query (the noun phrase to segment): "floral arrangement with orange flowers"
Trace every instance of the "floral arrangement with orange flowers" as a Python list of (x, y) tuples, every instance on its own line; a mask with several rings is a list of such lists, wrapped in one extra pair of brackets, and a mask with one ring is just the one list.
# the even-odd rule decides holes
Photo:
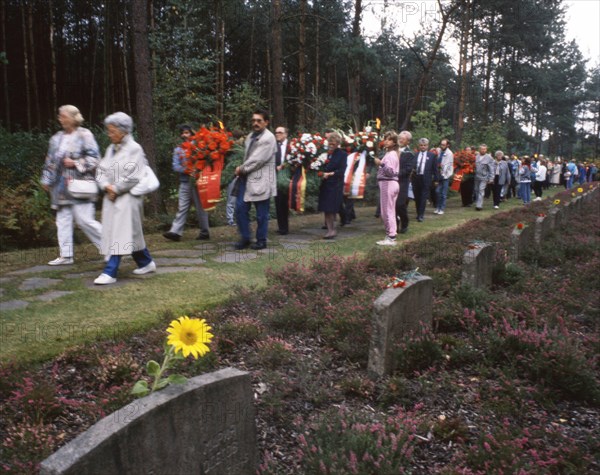
[(465, 150), (460, 150), (454, 153), (454, 168), (457, 174), (461, 174), (463, 180), (464, 180), (474, 174), (475, 170), (475, 157), (476, 157), (474, 152), (468, 152)]
[(230, 150), (234, 142), (232, 134), (223, 128), (213, 127), (202, 127), (192, 136), (190, 141), (185, 142), (180, 145), (185, 154), (185, 159), (186, 173), (197, 179), (202, 171), (207, 167), (214, 168), (217, 161), (223, 164), (226, 153)]

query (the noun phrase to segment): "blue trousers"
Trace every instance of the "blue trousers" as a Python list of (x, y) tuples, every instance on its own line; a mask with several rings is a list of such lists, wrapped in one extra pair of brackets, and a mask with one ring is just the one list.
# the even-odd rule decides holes
[(250, 242), (250, 210), (253, 202), (256, 209), (257, 226), (256, 235), (256, 242), (259, 244), (266, 244), (267, 239), (269, 215), (270, 199), (260, 201), (250, 202), (244, 201), (244, 196), (246, 185), (245, 180), (240, 180), (240, 184), (238, 190), (236, 205), (236, 216), (238, 228), (242, 242)]
[(520, 184), (520, 189), (521, 197), (523, 201), (524, 205), (530, 203), (531, 199), (531, 183), (527, 182)]
[(436, 190), (437, 200), (437, 208), (443, 211), (445, 210), (448, 191), (449, 185), (449, 179), (441, 179), (438, 183)]
[[(118, 270), (121, 260), (122, 255), (112, 255), (109, 259), (104, 268), (103, 273), (115, 278), (117, 277)], [(152, 262), (152, 258), (147, 248), (142, 249), (144, 250), (132, 252), (132, 256), (138, 267), (139, 268), (144, 267)]]

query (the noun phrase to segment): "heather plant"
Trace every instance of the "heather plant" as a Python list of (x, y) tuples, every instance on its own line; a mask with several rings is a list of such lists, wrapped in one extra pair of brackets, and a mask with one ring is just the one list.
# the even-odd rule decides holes
[(219, 340), (227, 340), (235, 347), (244, 344), (250, 344), (259, 339), (260, 339), (264, 331), (264, 326), (257, 318), (243, 315), (241, 316), (235, 316), (218, 326)]
[(275, 369), (290, 363), (294, 360), (294, 349), (291, 344), (280, 338), (269, 336), (264, 339), (264, 340), (256, 342), (257, 353), (256, 358), (258, 363), (270, 369)]
[(517, 374), (544, 386), (556, 389), (565, 397), (576, 400), (585, 401), (596, 405), (600, 404), (600, 386), (597, 375), (593, 370), (593, 365), (585, 353), (566, 332), (562, 332), (557, 328), (528, 328), (523, 324), (512, 324), (505, 320), (496, 326), (485, 336), (485, 357), (493, 364), (498, 364), (515, 370)]
[(388, 417), (380, 420), (373, 415), (343, 408), (333, 411), (327, 411), (315, 419), (300, 423), (298, 428), (299, 434), (298, 464), (302, 473), (313, 474), (318, 473), (370, 475), (376, 473), (380, 475), (389, 475), (401, 473), (410, 468), (417, 441), (416, 437), (421, 425), (417, 411), (404, 412), (401, 408)]
[(399, 344), (394, 354), (395, 362), (395, 370), (399, 373), (408, 376), (414, 375), (417, 372), (423, 371), (435, 366), (444, 361), (444, 354), (441, 346), (432, 333), (424, 328), (419, 334), (412, 336), (405, 337)]
[(0, 465), (3, 473), (8, 473), (16, 475), (29, 475), (38, 471), (39, 467), (39, 462), (50, 455), (59, 442), (55, 434), (55, 430), (53, 426), (49, 424), (41, 424), (30, 421), (23, 421), (16, 426), (6, 428), (5, 436), (2, 442), (0, 451), (2, 458)]
[(385, 407), (397, 405), (404, 407), (412, 407), (418, 400), (422, 394), (419, 390), (420, 388), (414, 380), (410, 380), (402, 375), (393, 375), (383, 383), (379, 397), (379, 402)]
[(16, 414), (22, 415), (24, 419), (34, 424), (42, 424), (53, 420), (61, 414), (65, 409), (64, 405), (60, 403), (66, 400), (60, 398), (59, 389), (56, 385), (43, 379), (35, 379), (31, 376), (27, 376), (21, 381), (16, 384), (16, 388), (7, 402), (7, 406)]
[(505, 287), (516, 286), (523, 281), (525, 274), (524, 270), (517, 264), (513, 263), (504, 264), (498, 263), (493, 267), (493, 282), (496, 286)]
[(465, 457), (464, 463), (454, 460), (452, 473), (520, 473), (543, 474), (550, 473), (571, 474), (588, 473), (593, 464), (591, 457), (584, 455), (576, 442), (560, 431), (555, 429), (550, 424), (547, 428), (539, 427), (521, 429), (505, 419), (502, 425), (494, 427), (490, 432), (482, 434), (474, 443), (469, 446), (465, 454), (461, 454), (457, 459)]

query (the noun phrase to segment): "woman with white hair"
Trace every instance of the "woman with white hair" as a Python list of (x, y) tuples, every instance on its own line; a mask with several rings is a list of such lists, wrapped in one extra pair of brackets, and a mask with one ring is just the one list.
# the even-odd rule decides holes
[[(96, 170), (99, 160), (99, 147), (91, 131), (80, 126), (84, 120), (78, 108), (72, 105), (63, 105), (58, 110), (58, 120), (63, 129), (51, 137), (49, 144), (49, 148), (41, 178), (42, 187), (50, 193), (51, 205), (56, 212), (56, 221), (59, 250), (59, 257), (47, 263), (52, 266), (74, 264), (73, 224), (73, 220), (96, 247), (100, 248), (102, 226), (95, 218), (95, 206), (96, 194), (73, 196), (68, 188), (69, 183), (76, 179), (93, 183)], [(95, 187), (90, 187), (95, 191)]]
[(156, 271), (156, 266), (145, 244), (142, 225), (143, 209), (143, 197), (130, 194), (131, 190), (142, 178), (147, 162), (142, 147), (132, 138), (133, 124), (132, 118), (123, 112), (117, 112), (105, 118), (106, 132), (112, 144), (108, 148), (98, 167), (96, 180), (101, 190), (105, 192), (102, 213), (102, 250), (109, 258), (101, 275), (93, 281), (97, 286), (115, 283), (121, 256), (131, 254), (138, 267), (133, 273), (139, 275)]

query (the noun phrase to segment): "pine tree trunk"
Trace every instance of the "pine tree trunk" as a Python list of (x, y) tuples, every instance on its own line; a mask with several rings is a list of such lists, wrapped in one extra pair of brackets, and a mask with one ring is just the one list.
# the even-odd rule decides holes
[(300, 18), (298, 54), (298, 75), (298, 113), (297, 124), (300, 129), (304, 128), (305, 124), (305, 111), (306, 89), (306, 6), (307, 0), (300, 0)]
[[(8, 65), (4, 62), (2, 63), (4, 92), (3, 93), (4, 99), (5, 126), (9, 132), (11, 128), (9, 95), (8, 82)], [(0, 5), (0, 14), (2, 47), (2, 51), (7, 51), (6, 34), (6, 9), (5, 0), (1, 0)]]
[(464, 127), (464, 122), (467, 88), (467, 61), (470, 31), (469, 27), (470, 5), (469, 0), (467, 0), (466, 5), (464, 5), (464, 11), (461, 24), (461, 32), (459, 70), (459, 79), (460, 83), (459, 90), (457, 124), (455, 137), (456, 141), (455, 148), (459, 149), (462, 139)]
[(282, 60), (283, 62), (281, 27), (281, 0), (272, 0), (272, 41), (271, 45), (272, 49), (272, 73), (271, 78), (272, 104), (273, 126), (285, 125), (285, 120), (283, 106), (283, 84), (282, 80), (283, 70)]
[(411, 117), (420, 101), (426, 86), (429, 79), (429, 75), (433, 67), (439, 49), (451, 14), (458, 8), (459, 4), (458, 2), (454, 4), (445, 12), (442, 7), (440, 0), (438, 0), (439, 9), (442, 13), (442, 24), (428, 62), (423, 71), (414, 96), (402, 125), (401, 130), (406, 130), (410, 122)]
[[(152, 85), (151, 62), (147, 28), (148, 20), (148, 5), (147, 0), (131, 0), (132, 15), (134, 72), (136, 89), (137, 128), (140, 142), (151, 167), (156, 170), (156, 148), (154, 138), (154, 133), (152, 99)], [(160, 201), (157, 193), (150, 194), (152, 211), (157, 215), (160, 208)]]
[(57, 76), (56, 55), (54, 37), (54, 29), (53, 0), (48, 0), (49, 20), (49, 39), (50, 51), (51, 73), (51, 97), (52, 95), (51, 104), (53, 113), (56, 113), (58, 108), (57, 99)]
[(25, 10), (26, 6), (25, 1), (22, 5), (21, 13), (22, 35), (23, 33), (22, 39), (24, 59), (25, 92), (26, 100), (26, 105), (27, 127), (30, 131), (32, 127), (31, 106), (31, 95), (29, 63), (28, 52), (28, 43), (26, 23), (25, 16)]
[[(359, 124), (362, 123), (360, 115), (360, 71), (359, 66), (353, 58), (348, 58), (348, 62), (349, 66), (348, 71), (348, 97), (353, 118), (355, 130), (359, 130)], [(355, 0), (354, 18), (353, 19), (351, 36), (353, 41), (357, 43), (360, 41), (360, 26), (362, 11), (362, 0)]]

